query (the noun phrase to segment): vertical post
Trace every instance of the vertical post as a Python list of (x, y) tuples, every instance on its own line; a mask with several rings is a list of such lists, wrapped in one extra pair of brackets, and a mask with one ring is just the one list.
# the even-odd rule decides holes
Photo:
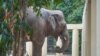
[(96, 0), (96, 55), (94, 56), (100, 56), (100, 24), (99, 26), (100, 22), (100, 0)]
[(28, 42), (26, 42), (26, 55), (27, 56), (27, 55), (32, 56), (32, 49), (33, 51), (32, 46), (32, 42), (30, 41)]
[(82, 46), (81, 50), (82, 48), (81, 55), (81, 56), (85, 56), (85, 41), (86, 43), (85, 37), (86, 39), (84, 32), (85, 34), (85, 28), (84, 30), (85, 26), (85, 22), (86, 18), (85, 20), (86, 16), (85, 13), (86, 15), (87, 6), (87, 2), (88, 4), (87, 0), (85, 0), (85, 4), (83, 12), (82, 21), (82, 27), (83, 25), (82, 34)]
[(86, 0), (83, 14), (83, 19), (82, 17), (83, 21), (82, 19), (83, 22), (82, 23), (83, 27), (82, 32), (82, 51), (81, 55), (84, 56), (91, 56), (91, 0)]
[[(96, 14), (97, 16), (96, 11), (96, 3), (97, 5), (96, 0), (91, 0), (91, 56), (96, 56), (96, 52), (97, 54), (96, 49), (96, 24), (97, 26), (96, 21)], [(98, 11), (97, 10), (97, 12), (98, 12)]]
[(18, 40), (19, 40), (18, 49), (18, 56), (24, 56), (24, 52), (25, 48), (24, 49), (25, 37), (25, 33), (23, 29), (22, 22), (25, 20), (26, 16), (26, 12), (27, 4), (27, 0), (20, 0), (20, 10), (21, 8), (20, 14), (23, 14), (21, 15), (20, 24), (21, 22), (20, 31), (20, 36)]
[[(56, 45), (60, 47), (61, 49), (62, 45), (62, 42), (59, 36), (56, 44)], [(63, 56), (63, 53), (56, 53), (56, 56)]]
[(42, 49), (42, 56), (47, 56), (47, 38), (46, 36)]
[(72, 56), (79, 56), (79, 43), (78, 45), (79, 41), (79, 34), (78, 29), (74, 29), (73, 31), (72, 40)]

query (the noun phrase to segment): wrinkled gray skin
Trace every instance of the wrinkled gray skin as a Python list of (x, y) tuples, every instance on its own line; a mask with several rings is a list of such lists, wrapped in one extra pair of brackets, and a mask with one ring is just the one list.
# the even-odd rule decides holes
[(45, 37), (52, 36), (54, 36), (57, 41), (57, 39), (59, 35), (62, 41), (62, 47), (61, 48), (57, 47), (56, 52), (61, 53), (62, 51), (63, 53), (66, 48), (67, 48), (68, 44), (68, 32), (65, 20), (64, 21), (64, 17), (62, 11), (58, 10), (50, 10), (42, 8), (41, 7), (41, 11), (40, 11), (42, 15), (41, 17), (36, 16), (35, 12), (32, 12), (34, 11), (30, 8), (27, 8), (26, 13), (27, 13), (26, 18), (27, 16), (26, 21), (30, 26), (33, 30), (33, 32), (32, 36), (29, 36), (31, 37), (27, 40), (31, 40), (33, 44), (34, 47), (33, 52), (33, 56), (42, 56), (41, 52), (42, 54), (42, 48), (44, 41)]

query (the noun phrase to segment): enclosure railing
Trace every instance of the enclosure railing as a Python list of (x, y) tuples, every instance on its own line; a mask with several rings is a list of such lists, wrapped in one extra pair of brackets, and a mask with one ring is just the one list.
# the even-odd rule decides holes
[[(79, 29), (80, 29), (84, 28), (82, 26), (82, 24), (67, 24), (67, 26), (68, 30), (72, 30), (72, 56), (79, 56)], [(48, 56), (47, 51), (47, 38), (45, 38), (45, 40), (42, 50), (42, 56)], [(60, 46), (61, 46), (60, 42), (61, 44), (60, 37), (57, 42), (57, 45)], [(56, 53), (56, 56), (63, 56), (63, 54), (61, 53)], [(28, 43), (27, 47), (29, 45)], [(32, 49), (28, 49), (30, 50)], [(59, 43), (59, 44), (58, 45), (58, 43)], [(30, 52), (31, 51), (29, 51), (29, 52)], [(31, 55), (30, 54), (30, 56), (31, 56)]]
[(79, 30), (82, 29), (82, 24), (68, 24), (68, 29), (71, 30), (72, 30), (72, 56), (79, 56)]

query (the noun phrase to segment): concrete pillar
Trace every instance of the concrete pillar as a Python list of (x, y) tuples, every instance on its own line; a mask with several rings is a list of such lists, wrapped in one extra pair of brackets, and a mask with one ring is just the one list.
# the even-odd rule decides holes
[(96, 56), (96, 0), (91, 0), (91, 56)]
[(96, 0), (96, 56), (100, 56), (100, 0)]
[(72, 42), (72, 56), (79, 56), (79, 34), (78, 29), (73, 29)]
[(42, 48), (42, 56), (47, 56), (47, 39), (46, 37)]
[(30, 41), (28, 42), (26, 42), (26, 54), (29, 54), (27, 55), (32, 56), (32, 42)]
[[(61, 49), (62, 45), (62, 42), (59, 36), (58, 39), (56, 43), (56, 46), (59, 46)], [(63, 53), (56, 53), (56, 56), (63, 56)]]
[(82, 32), (82, 51), (81, 56), (91, 56), (91, 0), (86, 0), (86, 1), (83, 14), (83, 19), (82, 17), (83, 21), (82, 19), (83, 22), (82, 23), (83, 27)]

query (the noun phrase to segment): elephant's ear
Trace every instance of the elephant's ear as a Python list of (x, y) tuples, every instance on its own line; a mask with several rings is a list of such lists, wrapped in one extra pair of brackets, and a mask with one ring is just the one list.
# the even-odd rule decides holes
[(48, 20), (50, 24), (53, 29), (54, 31), (56, 27), (56, 23), (55, 18), (52, 14), (51, 16), (49, 16)]

